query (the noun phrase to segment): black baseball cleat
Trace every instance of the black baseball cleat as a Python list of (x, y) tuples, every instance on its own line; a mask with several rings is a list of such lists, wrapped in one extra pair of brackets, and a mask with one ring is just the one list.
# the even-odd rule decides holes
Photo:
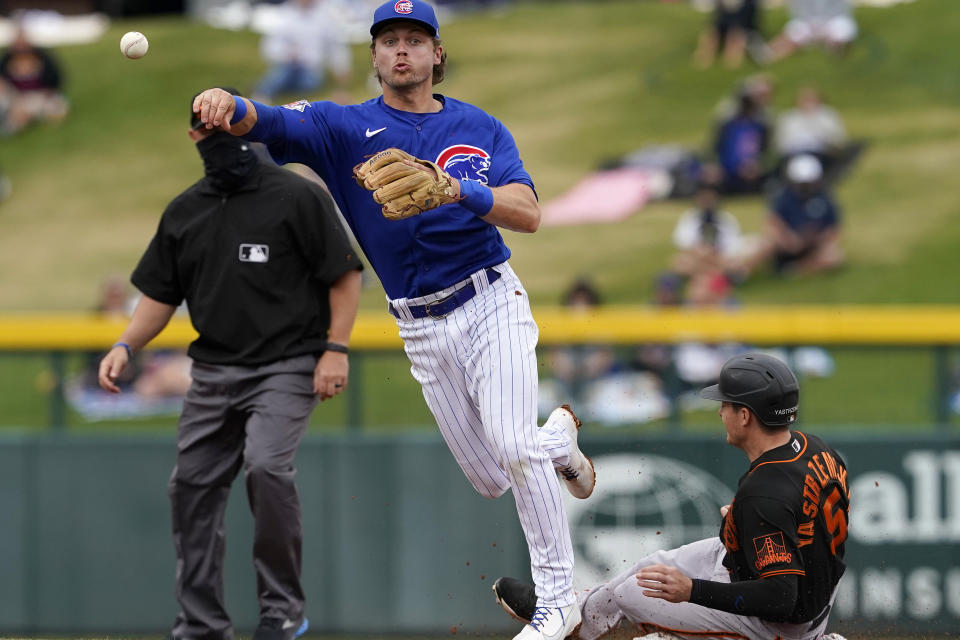
[(501, 577), (496, 580), (492, 586), (497, 603), (513, 618), (521, 622), (529, 624), (533, 616), (537, 601), (534, 585), (523, 582), (509, 577)]
[(278, 618), (266, 617), (261, 619), (253, 635), (253, 640), (292, 640), (304, 634), (310, 626), (306, 616), (296, 620), (284, 619)]

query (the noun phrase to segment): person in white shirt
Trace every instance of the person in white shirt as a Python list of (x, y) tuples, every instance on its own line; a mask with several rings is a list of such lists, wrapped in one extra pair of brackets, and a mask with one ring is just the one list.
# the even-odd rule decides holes
[(850, 169), (867, 145), (864, 140), (850, 140), (845, 126), (839, 113), (825, 102), (819, 90), (808, 85), (797, 90), (796, 107), (783, 113), (777, 118), (774, 136), (774, 146), (778, 159), (778, 173), (782, 173), (791, 158), (804, 154), (812, 154), (822, 163), (824, 184), (833, 184)]
[(791, 156), (803, 153), (812, 153), (819, 156), (831, 154), (842, 147), (847, 141), (847, 133), (842, 120), (836, 110), (823, 102), (820, 92), (815, 87), (802, 87), (797, 91), (796, 107), (781, 114), (776, 123), (774, 142), (777, 152), (783, 156)]
[(673, 241), (677, 251), (672, 262), (673, 271), (688, 277), (708, 272), (725, 272), (729, 270), (742, 250), (743, 239), (739, 222), (733, 214), (719, 208), (719, 197), (716, 187), (708, 183), (701, 183), (695, 197), (695, 206), (683, 213), (674, 228)]
[(851, 44), (858, 37), (858, 25), (853, 15), (850, 0), (790, 0), (790, 18), (779, 35), (770, 43), (772, 62), (784, 58), (799, 49), (820, 44), (833, 53), (845, 53)]
[(328, 69), (336, 82), (338, 96), (334, 99), (343, 103), (345, 88), (349, 81), (352, 63), (352, 54), (333, 3), (328, 0), (289, 0), (279, 9), (276, 22), (265, 35), (261, 43), (261, 55), (271, 66), (259, 82), (254, 92), (254, 99), (270, 104), (278, 94), (304, 94), (321, 90), (326, 85)]

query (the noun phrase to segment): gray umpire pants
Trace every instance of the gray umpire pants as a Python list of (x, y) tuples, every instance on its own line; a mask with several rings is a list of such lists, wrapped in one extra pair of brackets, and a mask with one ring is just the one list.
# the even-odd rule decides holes
[(225, 546), (224, 515), (231, 486), (242, 465), (254, 527), (254, 563), (261, 616), (298, 620), (304, 611), (304, 596), (300, 582), (302, 530), (299, 499), (295, 483), (294, 457), (317, 399), (313, 391), (313, 372), (318, 359), (308, 354), (255, 367), (214, 365), (195, 362), (192, 368), (193, 383), (187, 394), (178, 427), (177, 461), (169, 482), (174, 543), (176, 554), (176, 596), (181, 607), (171, 634), (173, 639), (200, 638), (227, 640), (233, 637), (233, 627), (224, 605), (223, 566)]

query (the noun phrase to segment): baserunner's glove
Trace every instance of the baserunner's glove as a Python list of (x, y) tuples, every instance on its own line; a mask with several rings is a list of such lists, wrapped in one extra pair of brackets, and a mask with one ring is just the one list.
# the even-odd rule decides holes
[(419, 159), (397, 148), (389, 148), (376, 154), (352, 169), (355, 180), (361, 186), (372, 191), (374, 200), (381, 205), (384, 217), (391, 220), (404, 219), (443, 205), (459, 201), (457, 184), (453, 178), (433, 162)]

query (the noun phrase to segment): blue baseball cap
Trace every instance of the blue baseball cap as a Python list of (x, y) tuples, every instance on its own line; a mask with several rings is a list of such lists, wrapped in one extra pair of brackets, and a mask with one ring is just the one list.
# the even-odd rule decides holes
[(433, 7), (428, 3), (416, 0), (389, 0), (377, 8), (374, 14), (374, 20), (370, 30), (371, 36), (375, 37), (380, 30), (389, 23), (400, 21), (408, 21), (417, 23), (424, 27), (432, 37), (438, 37), (439, 27)]

